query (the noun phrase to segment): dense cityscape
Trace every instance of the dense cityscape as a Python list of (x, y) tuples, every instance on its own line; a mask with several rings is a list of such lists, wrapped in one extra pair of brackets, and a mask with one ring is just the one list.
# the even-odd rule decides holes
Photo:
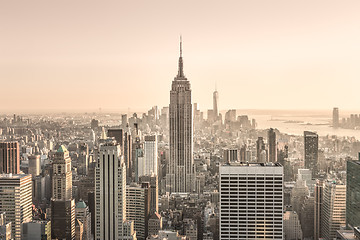
[[(294, 135), (274, 129), (258, 129), (256, 119), (240, 113), (234, 109), (219, 111), (219, 93), (216, 89), (213, 93), (213, 108), (203, 112), (192, 100), (191, 85), (185, 74), (180, 40), (180, 56), (178, 62), (178, 72), (172, 82), (169, 105), (161, 108), (156, 105), (144, 113), (81, 113), (2, 115), (0, 121), (0, 239), (109, 239), (168, 240), (264, 239), (358, 239), (360, 235), (360, 163), (359, 159), (360, 143), (356, 138), (331, 135), (321, 136), (312, 131), (304, 131), (302, 135)], [(356, 129), (359, 125), (359, 116), (355, 114), (341, 120), (338, 108), (334, 108), (330, 127)]]

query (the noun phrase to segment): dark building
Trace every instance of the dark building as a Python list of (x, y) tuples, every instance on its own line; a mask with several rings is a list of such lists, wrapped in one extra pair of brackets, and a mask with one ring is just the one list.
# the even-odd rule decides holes
[(321, 180), (317, 180), (317, 183), (315, 184), (314, 193), (314, 239), (320, 239), (322, 236), (321, 227), (322, 219), (321, 215), (323, 200), (323, 181)]
[(64, 239), (68, 240), (71, 239), (75, 239), (75, 229), (74, 225), (75, 221), (75, 201), (73, 200), (66, 200), (64, 201), (52, 201), (51, 206), (51, 215), (52, 235), (53, 239), (56, 235), (56, 239)]
[(360, 160), (354, 161), (349, 160), (351, 161), (347, 161), (347, 169), (346, 202), (346, 226), (349, 228), (360, 226)]
[(93, 129), (97, 129), (99, 126), (99, 121), (95, 119), (92, 119), (91, 124), (91, 128)]
[(277, 161), (277, 147), (276, 138), (276, 134), (274, 130), (275, 129), (270, 128), (268, 132), (268, 142), (269, 150), (268, 148), (269, 157), (268, 161), (274, 163)]
[(0, 145), (0, 173), (6, 173), (19, 174), (20, 172), (20, 158), (19, 147), (19, 143), (15, 141), (11, 141), (13, 142), (1, 142)]
[(312, 170), (312, 173), (313, 177), (317, 174), (318, 156), (318, 136), (315, 132), (305, 131), (304, 132), (304, 152), (305, 168), (308, 169)]
[(124, 144), (124, 142), (123, 129), (108, 129), (108, 137), (114, 137), (118, 144), (122, 147)]
[(256, 142), (257, 160), (258, 161), (260, 161), (260, 155), (263, 149), (264, 150), (265, 150), (265, 146), (264, 142), (263, 137), (258, 137), (258, 140)]

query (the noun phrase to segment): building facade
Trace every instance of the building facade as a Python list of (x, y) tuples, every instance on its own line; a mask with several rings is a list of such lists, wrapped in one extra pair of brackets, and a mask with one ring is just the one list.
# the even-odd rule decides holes
[(346, 194), (346, 224), (348, 228), (352, 228), (360, 226), (360, 170), (360, 161), (347, 161), (347, 184), (346, 189), (347, 187)]
[(20, 158), (19, 143), (15, 141), (10, 141), (12, 142), (1, 142), (0, 145), (0, 174), (2, 173), (6, 173), (19, 174), (20, 172)]
[(305, 131), (304, 132), (304, 154), (305, 168), (307, 169), (311, 169), (312, 171), (312, 176), (316, 176), (317, 175), (318, 163), (318, 136), (315, 132)]
[(283, 239), (283, 167), (279, 164), (247, 163), (249, 164), (235, 163), (220, 166), (219, 172), (220, 176), (220, 221), (219, 225), (220, 239), (259, 239), (263, 238), (272, 239)]

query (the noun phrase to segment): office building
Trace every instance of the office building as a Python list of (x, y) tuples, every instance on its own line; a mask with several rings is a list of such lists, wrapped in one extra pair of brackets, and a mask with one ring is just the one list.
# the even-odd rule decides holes
[(193, 124), (192, 109), (191, 90), (190, 83), (184, 75), (182, 53), (182, 43), (180, 40), (180, 52), (178, 72), (177, 76), (173, 79), (170, 95), (169, 115), (170, 131), (169, 135), (170, 139), (170, 156), (166, 181), (166, 187), (168, 192), (195, 192), (195, 177), (193, 159)]
[(79, 201), (76, 205), (75, 209), (75, 213), (76, 219), (80, 221), (82, 223), (83, 227), (83, 234), (82, 239), (84, 240), (88, 240), (92, 239), (91, 230), (91, 215), (89, 211), (89, 208), (84, 201)]
[(220, 239), (259, 239), (263, 238), (272, 239), (283, 239), (283, 167), (277, 163), (250, 163), (246, 164), (236, 163), (221, 165), (219, 170), (220, 176), (220, 224), (219, 222)]
[(32, 175), (33, 179), (34, 178), (39, 175), (40, 175), (41, 171), (41, 168), (40, 155), (29, 155), (28, 158), (29, 162), (28, 173)]
[(115, 141), (108, 139), (104, 144), (100, 145), (95, 171), (95, 239), (100, 240), (107, 240), (124, 239), (128, 236), (124, 232), (124, 224), (126, 220), (126, 166), (122, 155), (121, 154), (120, 146)]
[(155, 212), (149, 217), (148, 224), (148, 234), (149, 236), (154, 235), (158, 235), (159, 231), (162, 230), (162, 219), (161, 215), (156, 212)]
[(19, 143), (15, 141), (10, 141), (12, 142), (0, 142), (0, 174), (2, 173), (6, 173), (19, 174), (20, 172), (20, 160)]
[(36, 239), (47, 240), (51, 240), (51, 222), (46, 220), (34, 220), (32, 221), (23, 223), (22, 226), (22, 240), (32, 240)]
[(71, 159), (68, 151), (64, 145), (61, 145), (55, 154), (54, 159), (52, 165), (52, 187), (51, 210), (51, 225), (52, 233), (51, 231), (52, 238), (63, 239), (75, 239), (75, 201), (72, 197), (72, 180)]
[(269, 158), (268, 161), (273, 163), (277, 162), (277, 148), (276, 135), (276, 131), (275, 133), (274, 129), (270, 128), (268, 131), (268, 154)]
[(330, 240), (336, 237), (336, 231), (343, 227), (345, 227), (346, 223), (346, 185), (332, 181), (328, 180), (324, 182), (323, 197), (322, 216), (321, 231), (322, 237), (326, 240)]
[(321, 231), (322, 215), (321, 215), (323, 200), (323, 181), (321, 180), (317, 180), (314, 190), (314, 238), (317, 239), (321, 238), (322, 234)]
[(360, 226), (360, 161), (358, 160), (356, 161), (347, 161), (347, 169), (346, 202), (346, 224), (348, 228), (353, 228), (359, 226)]
[(256, 142), (256, 151), (257, 161), (260, 162), (265, 162), (267, 161), (262, 161), (261, 158), (262, 153), (265, 151), (265, 144), (263, 138), (264, 137), (258, 137), (257, 141)]
[(158, 197), (159, 199), (158, 193), (159, 189), (158, 188), (158, 176), (154, 174), (153, 175), (141, 176), (139, 182), (142, 183), (148, 182), (150, 185), (150, 208), (149, 213), (151, 214), (155, 212), (159, 213), (158, 207), (159, 203), (158, 202)]
[(12, 238), (16, 240), (21, 240), (21, 224), (28, 221), (32, 221), (32, 180), (31, 175), (19, 174), (9, 174), (0, 174), (0, 211), (1, 213), (5, 212), (6, 223), (11, 222), (11, 228)]
[(213, 115), (214, 121), (217, 121), (219, 117), (218, 103), (219, 99), (219, 95), (217, 90), (215, 88), (215, 91), (213, 93)]
[(287, 211), (285, 211), (283, 218), (284, 227), (284, 231), (285, 239), (294, 240), (302, 240), (303, 238), (303, 236), (298, 214), (296, 212), (289, 210)]
[(157, 136), (155, 135), (151, 135), (153, 136), (145, 136), (144, 148), (145, 152), (145, 163), (143, 175), (150, 175), (154, 174), (157, 175), (158, 173), (158, 153), (157, 140)]
[(304, 156), (305, 168), (307, 169), (311, 169), (312, 171), (312, 176), (316, 176), (317, 174), (318, 160), (318, 136), (316, 133), (308, 131), (304, 131)]
[(5, 212), (1, 213), (0, 214), (0, 239), (3, 240), (11, 240), (12, 238), (12, 233), (11, 222), (7, 221), (6, 220)]
[(237, 149), (224, 149), (223, 152), (224, 163), (228, 163), (235, 162), (239, 161), (239, 150)]

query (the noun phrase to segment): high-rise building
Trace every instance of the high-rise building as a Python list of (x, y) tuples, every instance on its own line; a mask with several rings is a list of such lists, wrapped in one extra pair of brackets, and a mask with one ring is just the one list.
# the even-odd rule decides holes
[(323, 181), (321, 180), (317, 180), (314, 190), (314, 239), (318, 239), (322, 237), (321, 229), (322, 217), (321, 213), (322, 209), (323, 199)]
[(347, 183), (346, 198), (346, 223), (347, 227), (352, 228), (359, 226), (360, 226), (360, 161), (358, 160), (356, 161), (347, 161)]
[(75, 239), (75, 201), (72, 197), (72, 180), (71, 159), (68, 151), (65, 146), (61, 145), (55, 154), (54, 159), (52, 165), (52, 187), (51, 210), (51, 232), (52, 238), (63, 239)]
[(135, 182), (138, 182), (139, 180), (139, 176), (143, 175), (143, 168), (145, 159), (144, 154), (144, 146), (143, 142), (141, 142), (140, 138), (137, 133), (137, 135), (133, 143), (132, 150), (133, 151), (132, 155), (133, 161), (132, 159), (133, 164), (134, 174), (134, 178)]
[(5, 212), (1, 213), (0, 214), (0, 239), (5, 240), (11, 240), (12, 238), (12, 233), (11, 235), (12, 230), (11, 229), (11, 222), (7, 221), (6, 220)]
[(333, 128), (338, 128), (339, 126), (339, 109), (337, 108), (333, 108)]
[(89, 207), (86, 205), (84, 201), (79, 201), (76, 205), (75, 209), (76, 219), (80, 221), (83, 225), (83, 240), (88, 240), (92, 239), (91, 230), (91, 215), (89, 211)]
[(148, 182), (150, 185), (150, 214), (154, 213), (155, 212), (159, 212), (158, 207), (158, 185), (158, 176), (154, 174), (153, 175), (141, 176), (139, 182), (141, 183)]
[(336, 231), (340, 229), (341, 227), (345, 227), (346, 223), (346, 185), (340, 183), (336, 183), (336, 181), (327, 180), (324, 184), (323, 195), (322, 218), (321, 230), (322, 234), (322, 238), (329, 240), (336, 238)]
[(40, 155), (29, 155), (28, 158), (29, 162), (28, 173), (31, 174), (33, 178), (39, 175), (40, 175), (41, 171)]
[(223, 152), (224, 163), (228, 163), (235, 162), (239, 160), (239, 153), (238, 149), (224, 149)]
[(283, 219), (284, 225), (284, 231), (285, 239), (290, 239), (299, 240), (303, 239), (303, 236), (298, 214), (294, 211), (288, 210), (284, 213)]
[(11, 226), (12, 238), (16, 240), (21, 240), (21, 224), (28, 221), (32, 221), (32, 180), (31, 175), (19, 174), (0, 174), (0, 213), (5, 212), (6, 222), (11, 222)]
[(155, 135), (151, 135), (153, 136), (145, 136), (144, 148), (145, 152), (145, 158), (144, 175), (150, 175), (154, 174), (157, 175), (158, 173), (158, 153), (157, 140), (157, 136)]
[(273, 163), (277, 162), (277, 146), (276, 137), (276, 133), (273, 128), (270, 128), (268, 132), (268, 147), (269, 145), (268, 154), (269, 158), (268, 161)]
[(148, 186), (143, 186), (145, 185), (140, 186), (135, 183), (130, 183), (132, 184), (126, 187), (126, 209), (127, 219), (134, 222), (134, 229), (136, 233), (137, 239), (141, 240), (145, 240), (147, 236), (147, 221), (149, 217), (148, 210), (149, 212), (149, 199), (150, 195)]
[(283, 239), (283, 167), (277, 163), (250, 163), (246, 164), (238, 163), (233, 163), (220, 166), (220, 224), (219, 222), (220, 240), (230, 239)]
[(124, 143), (123, 129), (117, 129), (119, 128), (115, 129), (111, 128), (112, 129), (108, 129), (108, 131), (107, 136), (110, 137), (114, 137), (118, 144), (122, 147)]
[(315, 132), (305, 131), (304, 132), (304, 154), (305, 168), (307, 169), (311, 169), (312, 171), (312, 176), (316, 176), (317, 175), (318, 155), (318, 136)]
[(148, 234), (149, 236), (154, 235), (158, 235), (159, 231), (162, 230), (162, 219), (161, 215), (156, 212), (149, 217), (148, 224)]
[(195, 177), (193, 159), (193, 124), (192, 109), (191, 90), (190, 83), (184, 75), (182, 53), (182, 43), (180, 40), (180, 52), (178, 72), (172, 83), (172, 87), (170, 93), (169, 118), (170, 128), (170, 159), (168, 167), (168, 172), (166, 181), (167, 191), (172, 192), (195, 192)]
[(260, 162), (261, 158), (261, 154), (263, 151), (264, 149), (265, 151), (265, 144), (263, 138), (264, 137), (258, 137), (258, 140), (256, 142), (256, 151), (257, 161)]
[(20, 158), (19, 147), (19, 143), (15, 141), (10, 141), (12, 142), (1, 142), (0, 145), (0, 173), (8, 173), (19, 174), (20, 172)]
[(98, 157), (95, 170), (95, 239), (99, 240), (102, 239), (110, 240), (121, 239), (125, 239), (126, 235), (124, 232), (124, 224), (126, 220), (126, 166), (122, 155), (121, 154), (120, 145), (110, 139), (108, 139), (104, 144), (100, 145)]
[(218, 103), (219, 99), (219, 95), (217, 90), (215, 88), (215, 91), (213, 93), (213, 111), (214, 121), (217, 121), (219, 116)]

